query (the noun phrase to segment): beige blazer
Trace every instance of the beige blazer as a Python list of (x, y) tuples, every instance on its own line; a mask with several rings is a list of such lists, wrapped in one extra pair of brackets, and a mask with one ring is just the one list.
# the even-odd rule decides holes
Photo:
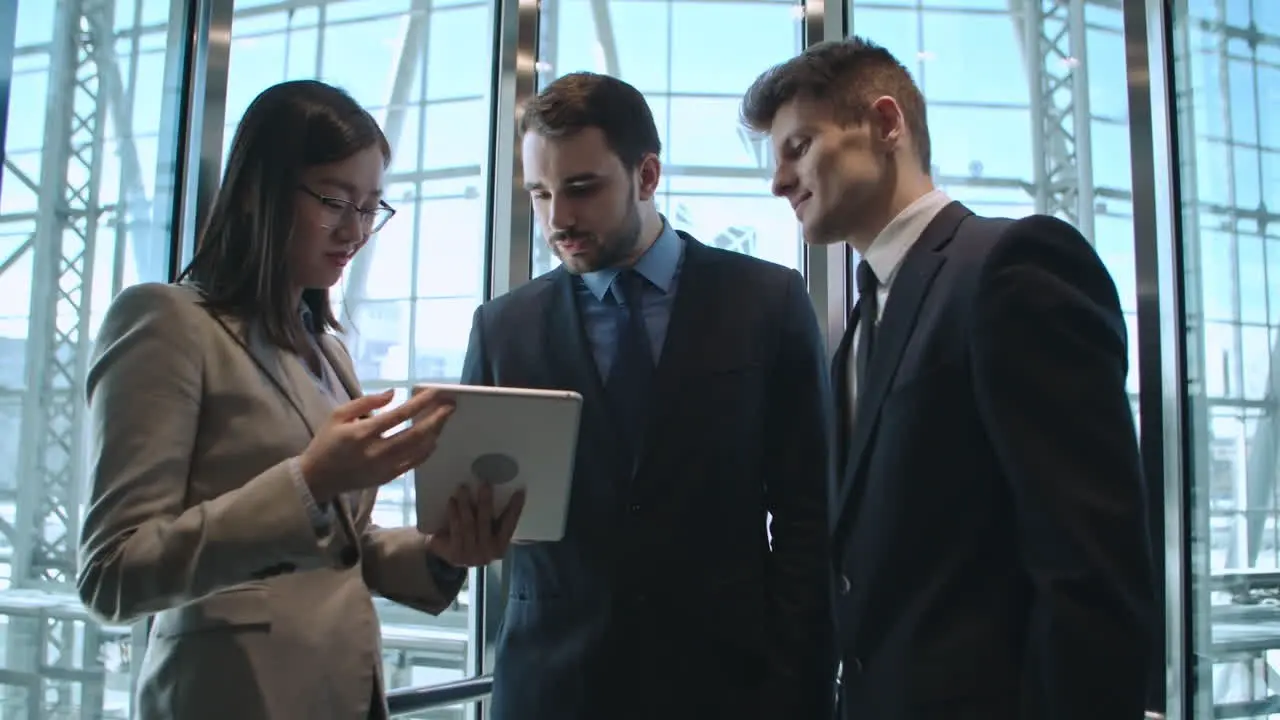
[[(370, 592), (435, 615), (446, 608), (459, 589), (438, 587), (429, 571), (424, 537), (412, 528), (378, 529), (369, 523), (376, 490), (338, 502), (337, 521), (323, 538), (314, 529), (286, 461), (300, 453), (328, 418), (332, 408), (296, 357), (270, 346), (252, 326), (207, 312), (193, 288), (147, 283), (126, 289), (113, 301), (99, 333), (87, 384), (93, 442), (91, 495), (80, 538), (79, 594), (90, 611), (114, 624), (154, 617), (142, 666), (136, 709), (141, 720), (363, 720), (386, 715), (381, 676), (380, 631)], [(361, 394), (348, 353), (337, 338), (324, 336), (321, 347), (352, 397)]]

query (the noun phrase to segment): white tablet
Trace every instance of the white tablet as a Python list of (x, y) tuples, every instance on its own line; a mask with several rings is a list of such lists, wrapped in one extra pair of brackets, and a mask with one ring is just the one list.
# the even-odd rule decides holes
[(415, 385), (414, 394), (427, 389), (442, 390), (455, 399), (455, 409), (445, 425), (433, 454), (414, 471), (418, 530), (429, 534), (447, 528), (449, 499), (464, 482), (475, 492), (481, 482), (489, 482), (494, 490), (495, 512), (501, 512), (516, 490), (525, 489), (525, 504), (512, 539), (523, 542), (556, 541), (563, 537), (571, 490), (582, 400), (578, 392), (566, 391), (437, 384)]

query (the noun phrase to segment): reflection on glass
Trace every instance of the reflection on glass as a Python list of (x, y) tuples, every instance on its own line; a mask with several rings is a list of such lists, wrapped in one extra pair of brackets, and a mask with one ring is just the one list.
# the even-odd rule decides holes
[(1266, 0), (1200, 1), (1174, 4), (1173, 45), (1178, 117), (1186, 304), (1191, 463), (1188, 474), (1192, 486), (1191, 561), (1193, 580), (1194, 656), (1198, 658), (1195, 717), (1272, 717), (1277, 712), (1276, 675), (1280, 660), (1280, 519), (1277, 418), (1280, 311), (1280, 102), (1280, 5)]
[(16, 44), (0, 194), (0, 468), (0, 650), (5, 676), (0, 687), (0, 710), (8, 717), (42, 719), (68, 717), (129, 718), (131, 710), (132, 659), (141, 656), (144, 638), (138, 628), (99, 625), (88, 616), (75, 591), (77, 539), (87, 478), (83, 391), (87, 357), (103, 311), (124, 286), (167, 278), (172, 200), (170, 172), (175, 158), (176, 126), (166, 76), (178, 69), (186, 2), (120, 1), (112, 14), (106, 5), (23, 0), (17, 3)]
[[(656, 203), (673, 227), (687, 231), (706, 244), (742, 252), (794, 268), (803, 268), (803, 251), (798, 225), (787, 203), (770, 196), (771, 156), (767, 143), (745, 133), (737, 119), (742, 94), (762, 69), (792, 57), (802, 49), (802, 5), (798, 2), (699, 2), (692, 0), (616, 0), (606, 3), (583, 0), (545, 0), (540, 4), (538, 81), (541, 86), (564, 74), (585, 70), (617, 76), (643, 92), (652, 108), (663, 147), (662, 181)], [(531, 264), (532, 276), (551, 270), (559, 264), (535, 226)]]
[[(485, 171), (482, 164), (488, 152), (494, 11), (489, 0), (432, 3), (428, 11), (412, 0), (383, 0), (375, 3), (331, 0), (295, 6), (238, 0), (233, 21), (224, 136), (226, 147), (246, 106), (264, 87), (286, 80), (315, 78), (344, 88), (377, 118), (394, 149), (384, 197), (397, 213), (355, 259), (334, 296), (347, 332), (345, 339), (366, 392), (396, 387), (401, 402), (414, 382), (456, 380), (460, 373), (474, 308), (483, 300), (485, 201)], [(468, 638), (469, 592), (465, 587), (456, 604), (436, 618), (377, 599), (383, 630), (384, 671), (388, 689), (439, 683), (465, 677)], [(411, 481), (404, 477), (381, 488), (372, 522), (383, 527), (411, 525), (415, 520)], [(429, 717), (456, 717), (457, 712), (441, 710)]]

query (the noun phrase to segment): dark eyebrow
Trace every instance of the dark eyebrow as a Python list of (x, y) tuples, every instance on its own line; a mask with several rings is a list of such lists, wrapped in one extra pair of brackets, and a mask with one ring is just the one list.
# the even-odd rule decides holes
[[(317, 184), (343, 191), (352, 196), (358, 195), (358, 190), (352, 183), (332, 177), (323, 177), (317, 180)], [(380, 199), (383, 194), (383, 188), (377, 188), (372, 193), (373, 196)]]
[[(563, 186), (576, 185), (590, 182), (598, 180), (602, 177), (599, 173), (588, 172), (568, 177), (562, 183)], [(545, 185), (542, 182), (525, 182), (525, 189), (531, 191), (545, 189)]]

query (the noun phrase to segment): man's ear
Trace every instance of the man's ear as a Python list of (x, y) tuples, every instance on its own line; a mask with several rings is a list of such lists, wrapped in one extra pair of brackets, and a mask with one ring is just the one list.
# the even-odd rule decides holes
[(639, 201), (648, 201), (656, 194), (661, 178), (661, 162), (656, 154), (650, 153), (642, 157), (637, 167), (637, 192)]
[(872, 141), (887, 151), (891, 151), (897, 148), (906, 136), (906, 127), (905, 118), (898, 102), (892, 96), (881, 96), (871, 103), (871, 119)]

